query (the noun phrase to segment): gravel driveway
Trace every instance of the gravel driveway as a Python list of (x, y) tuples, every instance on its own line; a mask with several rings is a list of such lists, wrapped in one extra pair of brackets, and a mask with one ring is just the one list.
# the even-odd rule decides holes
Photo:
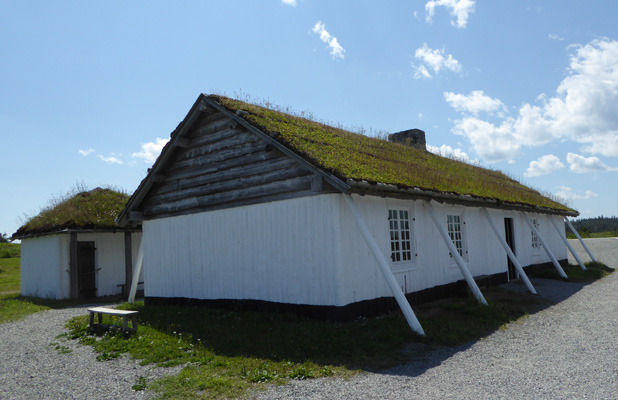
[[(101, 362), (96, 360), (96, 353), (88, 346), (79, 345), (77, 341), (56, 337), (66, 332), (64, 325), (67, 320), (75, 316), (87, 315), (87, 308), (91, 306), (44, 311), (29, 316), (22, 321), (0, 324), (0, 399), (51, 399), (147, 399), (152, 397), (152, 393), (131, 390), (140, 376), (151, 379), (173, 372), (165, 368), (156, 368), (140, 366), (137, 362), (124, 358)], [(63, 355), (60, 350), (72, 350)]]
[[(256, 399), (618, 399), (618, 273), (588, 286), (571, 283), (533, 279), (532, 281), (541, 296), (565, 300), (472, 344), (456, 348), (441, 348), (429, 354), (423, 359), (380, 373), (364, 373), (348, 380), (336, 379), (325, 379), (306, 381), (294, 381), (289, 385), (273, 388), (257, 395)], [(597, 259), (614, 268), (618, 267), (618, 239), (595, 239), (585, 241)], [(579, 244), (571, 241), (583, 261), (590, 260)]]
[[(456, 348), (441, 348), (414, 362), (380, 373), (364, 373), (351, 379), (323, 379), (294, 382), (256, 394), (258, 399), (582, 399), (618, 399), (618, 273), (590, 285), (541, 280), (532, 280), (540, 295), (562, 301), (476, 343)], [(86, 306), (36, 313), (19, 322), (0, 324), (0, 399), (145, 399), (153, 397), (151, 393), (131, 390), (140, 376), (152, 379), (175, 371), (162, 368), (145, 367), (125, 358), (99, 362), (91, 348), (56, 337), (65, 332), (64, 322), (74, 316), (87, 314)], [(595, 239), (586, 242), (598, 259), (613, 267), (618, 267), (618, 239)], [(581, 247), (576, 247), (584, 261), (589, 259)], [(63, 355), (55, 346), (71, 349)]]

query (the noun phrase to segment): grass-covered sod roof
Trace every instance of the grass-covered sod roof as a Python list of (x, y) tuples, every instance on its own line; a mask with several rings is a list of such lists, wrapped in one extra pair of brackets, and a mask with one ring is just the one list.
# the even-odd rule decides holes
[(119, 228), (115, 220), (125, 206), (129, 196), (123, 193), (110, 189), (97, 188), (90, 191), (84, 191), (53, 202), (49, 207), (45, 208), (37, 215), (31, 218), (12, 236), (18, 238), (60, 231), (68, 229), (115, 229)]
[(403, 188), (418, 188), (423, 190), (472, 196), (485, 199), (493, 199), (509, 203), (548, 208), (558, 211), (574, 211), (563, 205), (522, 184), (500, 172), (480, 167), (437, 155), (405, 145), (348, 131), (259, 106), (221, 96), (210, 97), (232, 112), (239, 110), (247, 112), (242, 114), (245, 120), (273, 137), (315, 165), (345, 181), (346, 179), (396, 185)]

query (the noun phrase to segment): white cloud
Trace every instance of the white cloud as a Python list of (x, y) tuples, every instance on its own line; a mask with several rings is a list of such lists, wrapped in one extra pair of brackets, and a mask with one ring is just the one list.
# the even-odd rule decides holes
[(564, 38), (558, 35), (549, 33), (548, 37), (552, 40), (557, 41), (563, 41), (564, 39)]
[(291, 6), (295, 6), (297, 5), (297, 1), (295, 0), (281, 0), (283, 4), (289, 5)]
[(446, 145), (443, 145), (439, 147), (431, 145), (426, 145), (428, 151), (434, 154), (467, 162), (468, 163), (474, 163), (478, 161), (474, 160), (471, 160), (467, 153), (462, 150), (458, 148), (454, 149), (450, 146)]
[(426, 22), (432, 22), (436, 7), (442, 6), (448, 9), (451, 16), (456, 17), (456, 21), (451, 19), (451, 24), (459, 28), (465, 28), (470, 14), (474, 12), (475, 2), (474, 0), (431, 0), (426, 3), (425, 8), (427, 13)]
[(86, 150), (79, 149), (81, 150), (77, 150), (79, 151), (77, 152), (83, 156), (87, 156), (91, 153), (95, 151), (94, 149), (90, 148)]
[(106, 157), (102, 155), (97, 155), (98, 158), (107, 163), (112, 164), (123, 164), (123, 162), (115, 157), (111, 156), (110, 157)]
[(556, 195), (568, 201), (576, 200), (581, 199), (588, 199), (592, 198), (597, 197), (597, 194), (587, 189), (584, 195), (579, 195), (573, 192), (572, 188), (565, 186), (558, 187), (559, 190)]
[(151, 142), (145, 143), (141, 145), (141, 151), (133, 153), (131, 157), (138, 158), (142, 158), (147, 163), (153, 163), (157, 158), (161, 152), (162, 149), (168, 141), (168, 139), (156, 138), (155, 142)]
[(414, 77), (417, 79), (424, 78), (431, 78), (432, 74), (429, 72), (428, 68), (432, 69), (434, 74), (438, 74), (441, 70), (449, 70), (455, 72), (461, 72), (461, 66), (458, 61), (449, 54), (445, 54), (445, 49), (430, 49), (425, 42), (422, 47), (415, 50), (415, 58), (420, 60), (423, 64), (418, 66), (412, 63), (412, 67), (415, 69), (415, 73)]
[(569, 163), (571, 171), (577, 173), (586, 173), (595, 172), (610, 171), (617, 170), (618, 168), (612, 168), (604, 164), (599, 158), (595, 157), (585, 157), (577, 154), (571, 153), (567, 153), (567, 162)]
[(457, 94), (450, 92), (444, 92), (443, 94), (445, 99), (449, 105), (459, 112), (465, 112), (477, 115), (481, 112), (491, 113), (502, 110), (506, 112), (506, 107), (500, 100), (492, 98), (484, 94), (482, 90), (472, 91), (469, 95)]
[(534, 177), (548, 174), (557, 170), (565, 167), (558, 157), (550, 154), (551, 155), (543, 155), (537, 160), (530, 162), (529, 167), (525, 173), (525, 176), (530, 177)]
[(593, 155), (597, 154), (612, 157), (618, 157), (618, 42), (604, 38), (595, 40), (585, 45), (570, 46), (571, 52), (570, 64), (568, 69), (569, 75), (559, 84), (553, 97), (542, 95), (538, 97), (539, 105), (523, 104), (515, 117), (503, 117), (497, 123), (482, 121), (465, 114), (475, 115), (474, 108), (465, 108), (468, 103), (464, 101), (458, 102), (452, 99), (461, 99), (465, 97), (445, 97), (453, 107), (464, 114), (463, 119), (456, 121), (453, 131), (467, 137), (473, 144), (478, 154), (489, 162), (511, 159), (515, 156), (512, 152), (519, 152), (522, 146), (538, 146), (554, 141), (572, 140), (582, 145), (581, 151)]
[(488, 162), (493, 162), (501, 160), (512, 160), (519, 152), (521, 148), (521, 143), (515, 140), (512, 130), (509, 125), (503, 124), (498, 126), (474, 117), (467, 117), (455, 122), (455, 126), (452, 130), (455, 134), (467, 137), (474, 147), (478, 155)]
[(312, 31), (320, 36), (320, 39), (325, 43), (326, 43), (331, 50), (330, 53), (333, 58), (337, 57), (343, 59), (345, 50), (339, 43), (337, 39), (333, 36), (325, 29), (325, 25), (320, 21), (318, 21), (313, 28)]

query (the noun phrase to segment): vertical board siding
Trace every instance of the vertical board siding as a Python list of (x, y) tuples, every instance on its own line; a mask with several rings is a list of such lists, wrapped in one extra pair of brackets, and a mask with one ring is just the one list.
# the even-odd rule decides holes
[[(125, 283), (125, 262), (124, 239), (124, 232), (110, 233), (78, 233), (77, 237), (78, 241), (94, 241), (96, 249), (95, 257), (97, 297), (122, 294), (122, 288), (117, 285)], [(132, 252), (133, 266), (137, 260), (137, 253), (141, 239), (141, 233), (132, 233)]]
[[(296, 304), (344, 306), (353, 303), (392, 295), (366, 243), (358, 231), (355, 220), (338, 193), (315, 196), (158, 219), (144, 222), (146, 295), (150, 297), (258, 300)], [(409, 200), (353, 195), (361, 213), (385, 257), (390, 263), (389, 209), (406, 209), (411, 211), (414, 264), (403, 272), (395, 270), (394, 275), (401, 285), (405, 281), (409, 293), (462, 280), (463, 276), (459, 268), (453, 263), (447, 248), (429, 215), (425, 211), (422, 200)], [(473, 276), (507, 273), (507, 256), (479, 208), (433, 204), (445, 226), (447, 214), (458, 214), (463, 217), (467, 266)], [(529, 229), (518, 212), (489, 208), (489, 214), (503, 236), (504, 217), (513, 218), (516, 253), (523, 266), (549, 262), (549, 258), (542, 249), (533, 252)], [(562, 219), (542, 214), (528, 214), (539, 219), (539, 229), (559, 260), (566, 259), (566, 249), (550, 224), (549, 218)]]
[(145, 221), (143, 227), (145, 250), (144, 264), (147, 297), (176, 297), (200, 299), (240, 299), (318, 305), (337, 305), (337, 291), (338, 285), (333, 221), (338, 203), (337, 195), (322, 195), (234, 208), (230, 209)]
[(69, 297), (67, 292), (66, 294), (63, 278), (68, 281), (68, 255), (63, 255), (61, 243), (62, 238), (68, 238), (68, 235), (51, 235), (27, 239), (23, 239), (21, 245), (22, 252), (21, 263), (21, 295), (50, 299), (60, 299)]
[[(411, 210), (415, 219), (412, 224), (415, 255), (415, 267), (406, 274), (409, 293), (462, 280), (463, 276), (457, 265), (453, 263), (448, 250), (429, 215), (425, 211), (421, 200), (405, 200), (353, 195), (364, 220), (390, 264), (390, 241), (388, 225), (388, 210), (405, 208)], [(341, 201), (341, 211), (340, 216), (341, 230), (337, 232), (341, 258), (341, 273), (345, 287), (341, 291), (340, 303), (345, 304), (392, 295), (364, 240), (358, 231), (352, 215)], [(479, 208), (473, 207), (454, 206), (432, 203), (446, 227), (446, 215), (456, 213), (462, 215), (467, 253), (467, 265), (471, 274), (475, 276), (506, 273), (508, 268), (506, 251), (502, 248)], [(532, 250), (530, 230), (519, 213), (505, 210), (488, 209), (490, 215), (504, 238), (504, 217), (514, 218), (515, 243), (517, 256), (523, 266), (550, 262), (549, 258), (541, 247), (538, 252)], [(562, 221), (561, 217), (542, 214), (529, 214), (531, 218), (539, 219), (541, 233), (549, 244), (556, 257), (560, 260), (567, 258), (566, 249), (548, 219), (553, 217), (557, 223)], [(395, 277), (401, 284), (403, 273), (394, 272)]]

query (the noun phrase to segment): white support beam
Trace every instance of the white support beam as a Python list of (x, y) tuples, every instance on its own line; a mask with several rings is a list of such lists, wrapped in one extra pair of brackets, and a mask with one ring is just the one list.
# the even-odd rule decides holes
[(471, 291), (479, 303), (486, 305), (488, 304), (467, 267), (466, 263), (457, 250), (446, 230), (442, 224), (435, 210), (429, 201), (425, 201), (423, 204), (430, 215), (444, 242), (448, 248), (460, 269)]
[(561, 231), (555, 223), (553, 219), (550, 216), (550, 221), (551, 223), (554, 227), (556, 231), (563, 241), (567, 247), (578, 263), (581, 269), (585, 271), (587, 269), (586, 268), (576, 252), (575, 251), (566, 238), (564, 231)]
[(525, 212), (520, 212), (523, 216), (525, 221), (536, 236), (549, 257), (560, 276), (568, 280), (568, 277), (560, 265), (555, 256), (539, 232), (531, 221), (529, 217)]
[(593, 255), (589, 249), (586, 245), (581, 237), (568, 218), (565, 216), (564, 218), (568, 225), (570, 229), (578, 239), (588, 254), (593, 262), (597, 262), (596, 258)]
[(143, 253), (144, 239), (143, 236), (141, 241), (138, 253), (136, 264), (133, 273), (132, 282), (129, 296), (128, 301), (130, 303), (134, 303), (138, 284), (141, 271), (143, 264)]
[(352, 213), (359, 229), (374, 257), (386, 281), (405, 317), (411, 329), (417, 333), (424, 336), (424, 331), (399, 285), (393, 275), (387, 260), (366, 225), (351, 195), (347, 194), (342, 195), (348, 207)]
[(527, 287), (529, 291), (533, 294), (538, 294), (526, 274), (522, 266), (509, 246), (504, 238), (500, 234), (494, 222), (491, 218), (488, 212), (485, 207), (481, 207), (481, 212), (485, 217), (496, 236), (498, 240), (506, 252), (509, 258), (519, 273), (520, 277)]

